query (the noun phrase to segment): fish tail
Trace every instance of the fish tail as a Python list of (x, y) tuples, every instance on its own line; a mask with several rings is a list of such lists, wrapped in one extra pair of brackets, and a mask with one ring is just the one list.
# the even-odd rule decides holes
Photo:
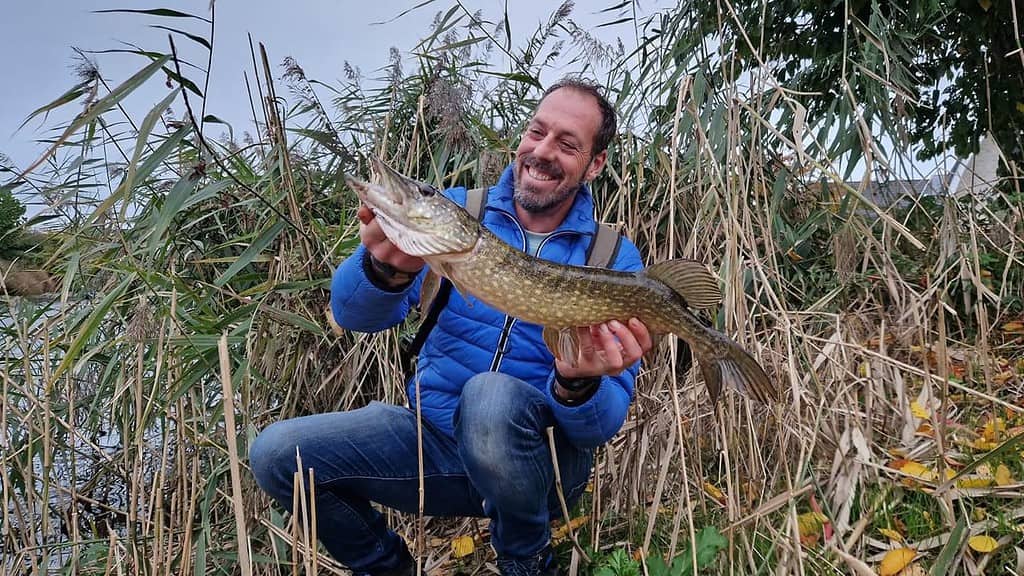
[(775, 385), (755, 359), (736, 343), (723, 334), (718, 334), (718, 346), (715, 347), (714, 354), (695, 355), (706, 383), (712, 403), (716, 402), (724, 386), (730, 386), (764, 404), (769, 405), (779, 400), (779, 393)]

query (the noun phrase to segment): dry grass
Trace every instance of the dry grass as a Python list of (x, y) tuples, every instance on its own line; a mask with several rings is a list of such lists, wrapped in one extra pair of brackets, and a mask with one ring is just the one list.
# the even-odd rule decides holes
[[(810, 119), (803, 134), (780, 134), (772, 115), (797, 101), (762, 78), (746, 88), (709, 82), (711, 60), (676, 68), (670, 51), (674, 30), (653, 33), (646, 53), (606, 76), (629, 127), (613, 149), (605, 175), (594, 185), (604, 220), (620, 224), (652, 262), (674, 257), (699, 258), (719, 274), (726, 298), (711, 320), (750, 350), (787, 391), (783, 404), (765, 409), (732, 392), (712, 407), (695, 371), (680, 373), (676, 343), (666, 340), (638, 379), (636, 399), (621, 434), (599, 452), (592, 488), (571, 516), (585, 519), (558, 548), (571, 572), (620, 576), (653, 569), (630, 559), (657, 556), (704, 564), (692, 542), (709, 526), (726, 536), (727, 546), (709, 562), (718, 573), (845, 574), (877, 570), (887, 549), (906, 546), (918, 549), (920, 565), (937, 573), (1003, 573), (1020, 567), (1024, 424), (1021, 307), (1024, 237), (1020, 180), (1012, 174), (986, 198), (913, 198), (881, 207), (842, 181), (845, 158), (829, 158), (824, 143), (812, 144)], [(336, 88), (313, 84), (288, 63), (303, 110), (286, 110), (265, 51), (258, 46), (248, 75), (258, 133), (250, 143), (217, 143), (201, 128), (198, 96), (189, 92), (191, 117), (167, 120), (160, 104), (127, 136), (107, 133), (128, 90), (103, 89), (99, 70), (77, 88), (97, 103), (65, 129), (65, 138), (93, 138), (95, 158), (118, 149), (129, 168), (93, 199), (86, 192), (112, 169), (109, 159), (76, 175), (79, 195), (54, 200), (53, 210), (68, 216), (53, 236), (47, 265), (63, 282), (50, 300), (4, 297), (2, 388), (2, 562), (7, 573), (202, 574), (343, 573), (338, 565), (314, 548), (313, 509), (299, 505), (304, 523), (280, 514), (257, 489), (246, 468), (245, 449), (258, 430), (280, 417), (359, 406), (370, 398), (404, 403), (396, 352), (400, 329), (372, 336), (330, 331), (326, 314), (327, 278), (357, 241), (352, 198), (337, 179), (364, 154), (379, 152), (411, 175), (442, 185), (485, 183), (506, 162), (537, 90), (514, 77), (496, 83), (440, 57), (378, 91), (351, 79)], [(485, 522), (395, 516), (394, 524), (411, 542), (422, 541), (421, 568), (430, 573), (490, 571)], [(523, 75), (538, 75), (564, 9), (533, 34), (517, 61)], [(56, 144), (55, 157), (17, 186), (47, 188), (69, 176)], [(429, 53), (459, 40), (440, 22), (421, 47)], [(449, 544), (459, 534), (476, 538), (477, 552), (455, 559)], [(995, 553), (969, 549), (966, 535), (985, 533), (999, 540)], [(877, 148), (871, 128), (860, 126), (859, 143), (869, 156)], [(466, 112), (462, 126), (436, 115), (454, 106)], [(459, 33), (484, 37), (493, 33), (475, 23)], [(486, 100), (450, 102), (471, 92)], [(634, 85), (623, 84), (624, 69), (634, 70)]]

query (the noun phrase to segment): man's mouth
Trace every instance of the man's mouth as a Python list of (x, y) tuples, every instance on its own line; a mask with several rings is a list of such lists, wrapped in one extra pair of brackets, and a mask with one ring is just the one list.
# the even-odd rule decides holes
[(528, 176), (537, 181), (551, 181), (559, 179), (563, 173), (554, 165), (549, 165), (545, 162), (540, 161), (531, 157), (527, 157), (523, 159), (523, 165)]
[(531, 178), (542, 181), (548, 181), (556, 179), (544, 172), (540, 171), (537, 168), (530, 166), (527, 167), (527, 172)]

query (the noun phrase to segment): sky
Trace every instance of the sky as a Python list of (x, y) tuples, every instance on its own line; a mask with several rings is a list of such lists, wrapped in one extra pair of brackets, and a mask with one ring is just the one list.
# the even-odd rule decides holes
[[(212, 77), (206, 110), (232, 124), (236, 135), (253, 130), (243, 71), (253, 70), (247, 35), (266, 45), (275, 76), (280, 76), (280, 62), (287, 56), (295, 57), (308, 76), (334, 86), (341, 77), (345, 60), (369, 77), (388, 63), (390, 48), (397, 47), (405, 56), (427, 32), (435, 14), (455, 6), (458, 0), (435, 0), (422, 8), (423, 0), (297, 0), (287, 3), (268, 0), (217, 0)], [(74, 103), (45, 121), (40, 117), (19, 128), (32, 111), (58, 97), (76, 83), (73, 46), (86, 51), (128, 48), (125, 42), (160, 51), (168, 51), (167, 32), (152, 25), (170, 25), (208, 36), (208, 26), (198, 20), (161, 18), (138, 14), (95, 13), (105, 9), (131, 8), (138, 9), (163, 8), (209, 17), (210, 0), (154, 0), (147, 2), (120, 0), (17, 0), (4, 7), (5, 32), (0, 35), (0, 54), (5, 54), (7, 64), (0, 87), (0, 151), (23, 170), (45, 151), (46, 147), (33, 141), (52, 134), (46, 131), (82, 110)], [(527, 36), (559, 6), (550, 0), (508, 0), (508, 9), (512, 33)], [(112, 88), (149, 63), (142, 56), (119, 54), (95, 55), (102, 75)], [(168, 91), (158, 74), (123, 103), (138, 122)], [(600, 9), (619, 3), (612, 0), (578, 0), (571, 17), (586, 30), (615, 18)], [(506, 10), (504, 0), (460, 0), (470, 11), (482, 10), (485, 19), (496, 22)], [(606, 41), (622, 36), (626, 46), (635, 45), (632, 28), (620, 24), (596, 30)], [(184, 60), (206, 52), (185, 38), (175, 37), (177, 47)], [(651, 12), (672, 4), (666, 0), (639, 1), (640, 8)], [(201, 78), (199, 72), (185, 72), (186, 77)]]

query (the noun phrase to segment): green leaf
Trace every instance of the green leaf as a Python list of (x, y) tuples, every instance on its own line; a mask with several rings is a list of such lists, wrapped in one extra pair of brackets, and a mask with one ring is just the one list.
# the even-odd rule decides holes
[(133, 155), (126, 174), (123, 184), (126, 188), (131, 188), (134, 183), (135, 173), (137, 165), (147, 144), (151, 132), (157, 121), (167, 109), (180, 92), (181, 88), (176, 88), (150, 110), (140, 126)]
[(74, 120), (44, 154), (22, 173), (22, 177), (30, 173), (43, 162), (61, 145), (68, 140), (73, 133), (95, 120), (102, 114), (115, 106), (129, 94), (139, 87), (147, 80), (169, 60), (170, 56), (165, 55), (135, 74), (104, 97), (96, 102)]
[(271, 243), (284, 228), (286, 223), (282, 221), (278, 221), (266, 231), (242, 253), (236, 261), (219, 277), (213, 282), (216, 286), (220, 287), (224, 286), (227, 282), (246, 266), (267, 246)]
[(961, 515), (952, 531), (948, 540), (940, 552), (930, 572), (931, 576), (945, 576), (953, 565), (957, 554), (962, 546), (966, 534), (965, 530), (966, 526), (966, 516)]
[(208, 50), (212, 49), (210, 42), (203, 37), (170, 27), (159, 25), (153, 25), (150, 27), (164, 30), (184, 36), (203, 46)]
[(154, 254), (165, 232), (176, 215), (181, 211), (187, 200), (195, 189), (195, 181), (189, 176), (185, 176), (178, 181), (168, 193), (165, 202), (157, 214), (149, 235), (146, 251), (150, 255)]
[(18, 131), (34, 118), (40, 114), (47, 113), (52, 110), (75, 100), (85, 93), (85, 88), (93, 81), (87, 80), (74, 86), (53, 101), (33, 111), (18, 128)]
[(191, 18), (200, 20), (209, 23), (209, 19), (191, 14), (169, 9), (160, 8), (158, 9), (111, 9), (97, 10), (93, 13), (134, 13), (168, 17)]
[(136, 278), (136, 273), (132, 272), (117, 286), (106, 295), (96, 306), (82, 325), (78, 327), (75, 337), (53, 375), (51, 380), (56, 382), (77, 360), (78, 355), (93, 336), (105, 317), (107, 312), (114, 303), (126, 290)]
[[(148, 156), (135, 172), (135, 179), (143, 180), (149, 176), (157, 166), (166, 160), (177, 148), (182, 139), (191, 131), (191, 125), (187, 125), (180, 128), (163, 142), (155, 151)], [(91, 214), (87, 224), (95, 223), (99, 218), (117, 202), (122, 199), (131, 188), (126, 185), (126, 181), (122, 181), (118, 188), (105, 199)]]

